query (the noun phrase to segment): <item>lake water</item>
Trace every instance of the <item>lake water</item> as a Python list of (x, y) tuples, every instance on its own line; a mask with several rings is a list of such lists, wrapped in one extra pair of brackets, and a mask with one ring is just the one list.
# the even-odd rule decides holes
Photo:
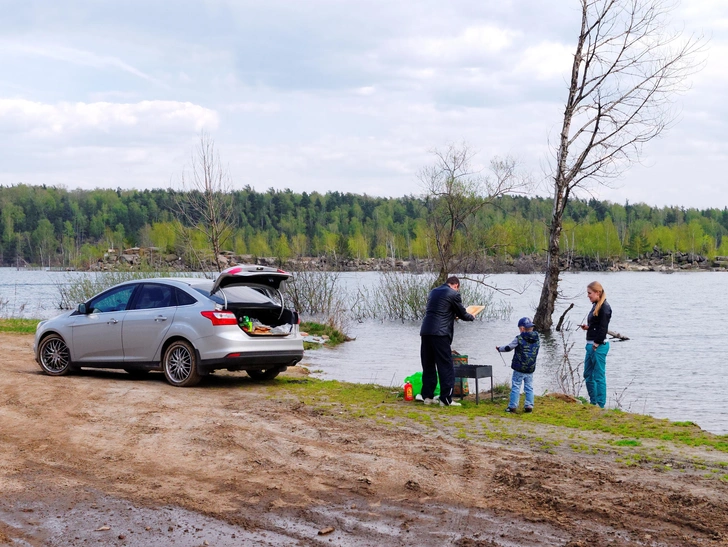
[[(566, 299), (558, 303), (554, 318), (555, 322), (570, 302), (575, 304), (568, 317), (573, 325), (581, 323), (590, 307), (586, 294), (586, 285), (596, 278), (602, 283), (613, 311), (610, 329), (630, 337), (630, 341), (612, 342), (607, 360), (608, 407), (620, 404), (622, 409), (677, 421), (692, 421), (715, 433), (728, 433), (728, 367), (721, 331), (728, 303), (728, 276), (722, 273), (700, 272), (666, 274), (641, 272), (562, 274), (561, 290)], [(307, 350), (303, 362), (323, 378), (399, 387), (406, 376), (421, 369), (419, 359), (419, 323), (367, 321), (363, 323), (352, 323), (349, 334), (357, 339), (333, 349)], [(494, 347), (511, 341), (517, 333), (516, 321), (522, 316), (532, 316), (539, 298), (542, 275), (497, 274), (489, 277), (488, 282), (501, 288), (515, 288), (530, 284), (523, 293), (494, 297), (511, 305), (513, 312), (509, 319), (456, 324), (453, 349), (468, 355), (470, 363), (493, 365), (496, 383), (510, 380), (509, 362), (512, 354), (498, 354)], [(50, 317), (58, 313), (58, 284), (68, 282), (70, 277), (88, 275), (82, 272), (17, 271), (11, 268), (0, 268), (0, 315), (35, 318)], [(536, 394), (554, 390), (553, 369), (556, 356), (546, 340), (542, 347), (534, 380)], [(358, 285), (369, 286), (376, 282), (377, 273), (341, 273), (341, 285), (351, 291)], [(583, 360), (585, 336), (582, 330), (569, 332), (574, 345), (571, 356), (577, 364)]]

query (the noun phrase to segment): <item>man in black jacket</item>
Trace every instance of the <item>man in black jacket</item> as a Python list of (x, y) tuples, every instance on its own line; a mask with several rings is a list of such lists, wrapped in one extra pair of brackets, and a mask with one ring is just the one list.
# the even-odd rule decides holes
[[(454, 405), (459, 407), (459, 403), (452, 401), (452, 397), (455, 379), (451, 348), (454, 331), (454, 321), (456, 317), (466, 321), (474, 321), (474, 316), (468, 313), (462, 303), (459, 291), (460, 284), (458, 277), (452, 276), (447, 279), (445, 284), (431, 290), (429, 294), (425, 314), (421, 328), (421, 361), (423, 370), (422, 381), (422, 394), (425, 404), (441, 404), (447, 406)], [(438, 375), (440, 384), (440, 395), (439, 400), (434, 400), (434, 391), (437, 385)]]

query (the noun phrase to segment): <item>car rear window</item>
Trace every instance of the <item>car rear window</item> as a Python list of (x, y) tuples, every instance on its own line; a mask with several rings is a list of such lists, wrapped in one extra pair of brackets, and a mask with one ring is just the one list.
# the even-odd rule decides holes
[(227, 304), (237, 304), (257, 306), (276, 306), (280, 307), (280, 303), (275, 298), (275, 291), (265, 288), (256, 288), (245, 286), (233, 286), (220, 290), (211, 296), (207, 289), (195, 287), (196, 291), (219, 304), (224, 305), (227, 299)]
[(182, 306), (191, 305), (197, 302), (195, 298), (184, 291), (179, 289), (175, 289), (177, 300), (177, 306)]

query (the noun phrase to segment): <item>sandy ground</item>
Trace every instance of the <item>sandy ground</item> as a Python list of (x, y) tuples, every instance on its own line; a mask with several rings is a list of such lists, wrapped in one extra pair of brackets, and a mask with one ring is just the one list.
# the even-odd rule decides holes
[[(323, 411), (289, 396), (275, 397), (276, 383), (254, 384), (244, 373), (214, 376), (195, 389), (172, 388), (157, 373), (139, 381), (122, 372), (90, 371), (58, 379), (43, 375), (32, 357), (32, 336), (0, 333), (0, 545), (124, 545), (143, 546), (308, 545), (559, 546), (646, 545), (694, 546), (728, 545), (728, 485), (694, 468), (695, 454), (670, 453), (671, 463), (682, 471), (659, 472), (644, 466), (628, 467), (616, 462), (613, 454), (535, 449), (533, 439), (555, 434), (529, 423), (529, 436), (498, 442), (459, 440), (453, 431), (404, 423), (392, 426)], [(728, 455), (704, 453), (704, 461), (728, 460)], [(432, 412), (454, 412), (458, 410), (433, 408)]]

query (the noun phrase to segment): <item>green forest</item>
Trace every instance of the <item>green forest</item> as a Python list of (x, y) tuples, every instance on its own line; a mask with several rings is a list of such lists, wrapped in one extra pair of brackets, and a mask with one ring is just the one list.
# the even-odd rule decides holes
[[(336, 192), (322, 194), (270, 189), (261, 193), (249, 187), (233, 192), (233, 232), (222, 247), (236, 254), (287, 259), (294, 257), (332, 255), (338, 258), (433, 258), (436, 251), (433, 233), (428, 223), (425, 202), (419, 197), (387, 198)], [(173, 190), (80, 190), (22, 185), (0, 186), (0, 258), (3, 265), (14, 265), (21, 261), (37, 265), (84, 268), (110, 248), (155, 247), (163, 253), (185, 255), (184, 245), (205, 248), (207, 243), (202, 237), (182, 245), (178, 224), (180, 216), (175, 206), (180, 195)], [(572, 200), (567, 209), (562, 236), (562, 251), (585, 257), (633, 259), (658, 247), (664, 252), (676, 251), (700, 254), (709, 258), (728, 254), (728, 208), (698, 210), (679, 207), (654, 207), (647, 205), (591, 200)], [(457, 233), (456, 246), (491, 255), (517, 257), (544, 253), (552, 204), (549, 198), (506, 195), (480, 211), (467, 228)]]

